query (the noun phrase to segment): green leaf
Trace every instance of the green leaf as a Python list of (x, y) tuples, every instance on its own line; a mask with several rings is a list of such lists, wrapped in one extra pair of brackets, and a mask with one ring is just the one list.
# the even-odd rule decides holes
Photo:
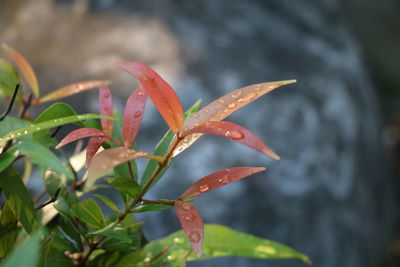
[(19, 154), (17, 149), (14, 147), (12, 147), (12, 148), (1, 154), (0, 155), (0, 173), (4, 170), (17, 158), (18, 154)]
[(134, 199), (139, 196), (141, 190), (139, 185), (133, 180), (129, 178), (125, 177), (114, 177), (112, 178), (105, 178), (105, 181), (110, 184), (114, 187), (121, 193), (123, 198), (125, 202), (129, 202), (130, 199)]
[(61, 250), (56, 247), (54, 239), (53, 241), (45, 243), (43, 246), (41, 259), (39, 265), (41, 267), (55, 267), (53, 266), (62, 267), (68, 267), (73, 266), (73, 264), (69, 258), (65, 255), (64, 250)]
[[(84, 115), (70, 116), (60, 118), (29, 125), (29, 126), (10, 132), (6, 131), (8, 133), (0, 137), (0, 147), (9, 140), (16, 138), (20, 138), (33, 133), (43, 130), (79, 121), (90, 119), (96, 119), (103, 118), (114, 119), (111, 117), (102, 115), (94, 114), (82, 114)], [(2, 122), (0, 122), (0, 128), (2, 128)]]
[(184, 114), (184, 116), (185, 120), (189, 118), (195, 113), (197, 112), (201, 104), (202, 100), (200, 99), (196, 101)]
[[(135, 213), (153, 211), (159, 211), (171, 208), (174, 206), (172, 205), (171, 205), (155, 203), (142, 202), (141, 204), (134, 208), (134, 211)], [(157, 201), (173, 201), (171, 200), (165, 199), (161, 199)]]
[[(26, 120), (21, 119), (16, 117), (8, 116), (6, 116), (6, 117), (4, 120), (0, 121), (0, 136), (6, 135), (7, 133), (19, 130), (19, 129), (27, 127), (31, 125), (31, 122)], [(31, 135), (28, 135), (24, 137), (29, 139), (31, 139)], [(1, 147), (1, 143), (0, 145)]]
[(42, 176), (48, 193), (51, 197), (54, 197), (57, 191), (61, 188), (66, 186), (66, 180), (65, 176), (50, 170), (45, 170)]
[(54, 208), (62, 215), (67, 218), (71, 218), (73, 215), (71, 211), (72, 207), (73, 206), (77, 204), (78, 204), (79, 200), (75, 192), (71, 192), (68, 188), (62, 188), (58, 196), (56, 203), (54, 204)]
[(97, 198), (107, 205), (114, 213), (117, 217), (119, 214), (119, 210), (118, 208), (112, 200), (106, 196), (105, 195), (93, 194), (93, 196)]
[[(15, 69), (14, 68), (10, 63), (5, 60), (1, 58), (0, 59), (0, 96), (1, 98), (4, 94), (8, 97), (12, 97), (13, 94), (16, 86), (20, 81)], [(17, 96), (17, 100), (21, 99), (22, 94), (20, 90)]]
[(129, 239), (124, 241), (119, 238), (114, 237), (106, 240), (101, 244), (100, 248), (109, 251), (118, 251), (127, 252), (139, 249), (141, 247), (142, 237), (141, 230), (142, 232), (142, 227), (143, 223), (133, 223), (129, 218), (127, 221), (125, 220), (120, 223), (120, 226), (126, 230), (127, 235)]
[(37, 231), (30, 239), (17, 249), (7, 258), (5, 262), (2, 266), (5, 267), (16, 267), (27, 266), (34, 267), (38, 266), (39, 257), (40, 249), (40, 235)]
[(93, 199), (88, 199), (84, 201), (77, 204), (72, 207), (72, 211), (75, 216), (80, 220), (90, 227), (94, 229), (99, 229), (103, 228), (106, 224), (106, 222), (102, 212), (100, 208), (97, 204)]
[(75, 227), (68, 220), (64, 220), (64, 221), (58, 223), (58, 224), (55, 228), (56, 232), (56, 236), (54, 237), (53, 242), (54, 246), (58, 247), (59, 249), (66, 250), (73, 252), (78, 252), (83, 250), (83, 247), (81, 242), (81, 238)]
[(0, 259), (6, 257), (13, 249), (15, 245), (17, 234), (17, 224), (18, 220), (12, 209), (12, 205), (10, 201), (6, 201), (3, 207), (0, 218)]
[(263, 259), (285, 259), (290, 258), (299, 259), (307, 263), (311, 263), (308, 257), (296, 251), (289, 247), (279, 243), (236, 231), (222, 225), (207, 224), (205, 228), (202, 257), (198, 258), (193, 254), (191, 246), (182, 230), (176, 232), (164, 238), (148, 243), (142, 250), (140, 256), (132, 254), (125, 257), (117, 266), (126, 266), (123, 264), (128, 264), (143, 263), (147, 257), (150, 259), (157, 255), (165, 248), (169, 248), (167, 258), (171, 261), (182, 261), (186, 259), (188, 261), (202, 260), (224, 256), (236, 256)]
[(88, 233), (89, 236), (97, 235), (98, 234), (109, 237), (113, 238), (129, 243), (131, 243), (131, 239), (128, 235), (128, 232), (126, 228), (125, 228), (120, 224), (113, 222), (105, 227), (96, 231)]
[(27, 189), (19, 176), (17, 172), (14, 168), (7, 169), (7, 171), (0, 173), (0, 187), (3, 191), (8, 201), (13, 212), (25, 228), (26, 232), (31, 233), (38, 229), (38, 220), (36, 211), (30, 195)]
[(21, 154), (29, 156), (29, 161), (38, 165), (45, 168), (49, 168), (57, 172), (65, 174), (69, 178), (73, 179), (73, 175), (70, 169), (63, 165), (63, 164), (57, 156), (47, 148), (39, 144), (30, 142), (21, 142), (14, 147), (19, 150)]

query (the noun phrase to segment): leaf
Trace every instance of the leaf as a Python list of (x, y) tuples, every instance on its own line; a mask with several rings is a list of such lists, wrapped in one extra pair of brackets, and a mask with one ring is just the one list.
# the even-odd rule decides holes
[(93, 157), (97, 152), (101, 146), (108, 138), (102, 137), (91, 137), (88, 142), (86, 149), (86, 161), (85, 165), (87, 166), (90, 164), (91, 160)]
[[(11, 98), (14, 93), (15, 88), (16, 84), (20, 83), (19, 77), (18, 76), (13, 66), (7, 61), (1, 58), (0, 59), (0, 97), (4, 95), (5, 95), (10, 98)], [(20, 100), (22, 96), (22, 94), (20, 90), (17, 95), (17, 99)]]
[(99, 229), (103, 228), (106, 224), (106, 223), (105, 219), (101, 210), (97, 204), (93, 199), (88, 199), (84, 201), (79, 203), (78, 203), (72, 207), (72, 211), (74, 215), (75, 216), (80, 220), (90, 227), (94, 229)]
[(131, 240), (128, 234), (128, 231), (120, 224), (113, 222), (103, 228), (93, 232), (88, 233), (88, 236), (91, 236), (99, 234), (104, 236), (114, 238), (131, 244)]
[(74, 192), (70, 191), (68, 187), (63, 187), (59, 193), (58, 196), (57, 200), (54, 205), (54, 208), (64, 217), (69, 218), (67, 219), (72, 219), (72, 215), (73, 215), (71, 211), (73, 206), (78, 204), (79, 203), (79, 199), (76, 193), (77, 192)]
[(128, 148), (122, 147), (117, 147), (115, 148), (107, 149), (97, 154), (93, 157), (88, 169), (87, 180), (86, 184), (89, 188), (93, 184), (96, 179), (102, 176), (115, 167), (123, 163), (133, 160), (137, 158), (147, 158), (162, 162), (165, 158), (158, 156), (150, 155), (145, 152), (132, 150)]
[[(16, 138), (20, 138), (33, 133), (43, 130), (75, 122), (89, 119), (93, 119), (104, 118), (104, 115), (92, 114), (84, 114), (80, 115), (74, 116), (69, 116), (57, 119), (47, 121), (35, 124), (32, 124), (23, 128), (19, 128), (18, 130), (12, 131), (0, 137), (0, 147), (8, 141)], [(0, 121), (0, 126), (2, 125)], [(105, 117), (108, 118), (110, 117)]]
[[(145, 202), (141, 202), (140, 205), (139, 205), (134, 208), (134, 212), (136, 213), (152, 211), (159, 211), (167, 209), (172, 208), (172, 206), (167, 204), (153, 203)], [(172, 200), (164, 199), (160, 199), (157, 201), (171, 201), (172, 203)]]
[(65, 145), (80, 139), (90, 137), (107, 137), (107, 135), (101, 130), (100, 130), (93, 128), (80, 128), (71, 132), (61, 140), (61, 142), (54, 148), (58, 149), (64, 146)]
[(141, 123), (143, 116), (146, 103), (147, 95), (143, 88), (140, 87), (135, 90), (132, 93), (129, 97), (126, 104), (124, 113), (123, 122), (123, 138), (125, 146), (131, 148), (132, 144), (135, 139), (140, 128)]
[(267, 168), (261, 167), (234, 167), (215, 172), (199, 180), (186, 190), (180, 197), (181, 200), (189, 199), (201, 194), (217, 188), (221, 186), (225, 185), (254, 174), (265, 170)]
[(56, 231), (53, 230), (53, 233), (56, 232), (56, 234), (51, 243), (52, 243), (53, 246), (58, 248), (64, 251), (66, 250), (72, 252), (79, 252), (83, 250), (82, 242), (81, 241), (81, 237), (74, 226), (73, 226), (71, 222), (67, 222), (66, 220), (62, 220), (64, 221), (59, 221), (56, 227), (55, 228)]
[(0, 173), (13, 163), (14, 161), (17, 157), (19, 153), (17, 149), (14, 147), (12, 147), (12, 148), (1, 154), (0, 155)]
[(196, 113), (198, 110), (202, 101), (200, 98), (199, 100), (197, 100), (189, 109), (188, 108), (184, 114), (184, 119), (186, 120)]
[(62, 175), (50, 170), (46, 170), (43, 175), (43, 179), (45, 184), (46, 189), (48, 193), (51, 197), (55, 197), (56, 194), (61, 188), (66, 186), (66, 179), (64, 175)]
[(175, 92), (168, 83), (164, 80), (153, 70), (149, 67), (143, 64), (135, 62), (121, 62), (116, 64), (117, 66), (128, 72), (138, 79), (143, 88), (145, 89), (155, 106), (172, 131), (177, 134), (183, 128), (184, 120), (183, 109), (179, 99)]
[(17, 226), (18, 220), (12, 209), (12, 205), (10, 201), (6, 201), (2, 207), (2, 211), (0, 215), (0, 258), (6, 257), (14, 248), (17, 236)]
[(0, 173), (0, 187), (4, 193), (11, 208), (13, 212), (24, 227), (27, 233), (31, 233), (38, 229), (38, 220), (36, 212), (30, 195), (26, 187), (23, 183), (17, 172), (14, 168), (7, 169), (7, 171)]
[[(113, 111), (112, 96), (110, 90), (108, 86), (104, 84), (101, 84), (99, 88), (99, 96), (100, 110), (100, 114), (105, 115), (112, 117), (113, 115)], [(106, 134), (107, 135), (111, 135), (112, 133), (113, 124), (113, 120), (107, 119), (101, 119), (101, 123), (103, 130)]]
[(117, 217), (119, 214), (119, 210), (117, 206), (115, 204), (111, 199), (104, 195), (97, 194), (93, 194), (93, 196), (97, 198), (107, 205), (114, 213)]
[(141, 189), (139, 185), (133, 180), (129, 178), (125, 177), (116, 177), (112, 178), (105, 178), (106, 182), (110, 184), (114, 187), (119, 191), (123, 193), (127, 194), (133, 198), (136, 198), (140, 193)]
[(200, 257), (202, 253), (202, 246), (204, 235), (204, 226), (203, 221), (199, 212), (196, 207), (190, 204), (180, 201), (176, 201), (174, 206), (179, 220), (183, 230), (185, 233), (194, 250), (197, 257)]
[(249, 130), (248, 129), (234, 123), (226, 121), (211, 121), (202, 123), (196, 126), (190, 130), (183, 133), (183, 137), (194, 133), (213, 134), (225, 137), (254, 149), (265, 154), (266, 155), (271, 157), (274, 159), (278, 160), (281, 158), (271, 150), (264, 144), (262, 140)]
[[(239, 89), (233, 92), (227, 94), (221, 97), (204, 107), (186, 121), (184, 125), (184, 131), (188, 131), (197, 125), (204, 122), (211, 121), (221, 121), (242, 107), (254, 101), (263, 95), (278, 87), (296, 82), (296, 80), (288, 80), (284, 81), (268, 82), (247, 86)], [(184, 140), (182, 140), (173, 154), (173, 158), (190, 146), (202, 136), (202, 134), (187, 135)]]
[(74, 83), (63, 87), (52, 92), (33, 102), (33, 104), (40, 104), (45, 102), (57, 100), (66, 97), (91, 89), (96, 88), (104, 84), (109, 84), (110, 82), (109, 81), (101, 80), (93, 80), (89, 81), (83, 81)]
[(7, 51), (22, 73), (28, 84), (31, 88), (34, 95), (37, 99), (39, 96), (39, 87), (36, 76), (31, 66), (24, 56), (17, 51), (11, 48), (6, 45), (3, 45), (3, 48)]
[(39, 144), (30, 142), (20, 142), (15, 147), (19, 150), (21, 154), (29, 156), (29, 161), (45, 168), (49, 168), (57, 172), (65, 174), (69, 178), (73, 179), (73, 175), (70, 169), (63, 165), (63, 164), (57, 156), (47, 148)]
[(40, 249), (40, 233), (35, 233), (29, 240), (25, 242), (19, 247), (7, 258), (2, 266), (5, 267), (16, 267), (27, 266), (34, 267), (38, 266)]
[[(0, 136), (8, 134), (10, 132), (12, 132), (18, 130), (22, 128), (28, 127), (31, 123), (30, 121), (24, 120), (16, 117), (8, 116), (4, 119), (5, 120), (0, 121)], [(31, 139), (31, 135), (26, 138)]]

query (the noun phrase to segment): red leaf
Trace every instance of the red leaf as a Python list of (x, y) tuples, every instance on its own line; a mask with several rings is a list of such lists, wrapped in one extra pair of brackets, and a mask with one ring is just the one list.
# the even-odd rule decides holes
[(115, 64), (128, 72), (138, 79), (140, 83), (149, 96), (161, 115), (173, 132), (177, 133), (182, 130), (184, 121), (183, 109), (179, 99), (175, 92), (168, 83), (164, 80), (153, 70), (149, 67), (143, 64), (134, 62), (121, 62)]
[(90, 137), (108, 137), (103, 131), (93, 128), (81, 128), (71, 132), (61, 140), (61, 142), (54, 148), (58, 149), (69, 143), (83, 138)]
[(191, 244), (197, 257), (201, 257), (202, 251), (202, 245), (204, 237), (204, 224), (200, 214), (196, 207), (192, 205), (178, 200), (176, 201), (174, 206), (179, 220), (183, 230)]
[(123, 163), (133, 160), (137, 158), (147, 158), (155, 160), (161, 163), (164, 159), (164, 157), (158, 156), (150, 155), (145, 152), (141, 151), (136, 151), (129, 148), (123, 147), (117, 147), (115, 148), (107, 149), (95, 155), (92, 159), (88, 169), (88, 180), (93, 180), (105, 174), (113, 168)]
[(135, 139), (139, 130), (143, 116), (144, 111), (146, 103), (147, 95), (143, 88), (139, 87), (134, 91), (132, 93), (128, 99), (125, 108), (123, 120), (123, 135), (124, 145), (127, 147), (131, 147), (133, 142)]
[(181, 195), (179, 199), (183, 200), (191, 198), (222, 186), (238, 180), (247, 177), (251, 175), (265, 170), (267, 168), (261, 167), (234, 167), (232, 168), (224, 169), (211, 174), (199, 180), (191, 186)]
[[(241, 88), (233, 92), (227, 94), (219, 98), (201, 109), (187, 120), (184, 125), (184, 131), (188, 131), (200, 123), (208, 121), (221, 121), (239, 109), (278, 87), (296, 82), (295, 80), (289, 80), (285, 81), (268, 82), (252, 85)], [(198, 134), (194, 135), (189, 135), (183, 140), (182, 140), (174, 151), (173, 157), (174, 157), (183, 151), (200, 138), (203, 134)]]
[[(102, 84), (99, 88), (99, 98), (100, 110), (100, 114), (109, 116), (113, 117), (113, 111), (112, 96), (110, 90), (108, 86), (104, 84)], [(112, 134), (113, 120), (109, 119), (107, 119), (101, 118), (101, 123), (104, 133), (111, 136)]]
[(91, 160), (93, 157), (97, 152), (101, 146), (103, 142), (107, 140), (109, 138), (101, 137), (91, 137), (88, 142), (86, 149), (86, 166), (88, 166), (89, 165)]
[(263, 142), (263, 141), (256, 136), (248, 129), (234, 123), (226, 121), (211, 121), (209, 122), (205, 122), (198, 125), (188, 131), (183, 133), (183, 136), (189, 135), (194, 133), (198, 133), (213, 134), (223, 136), (237, 142), (252, 148), (265, 154), (279, 161), (280, 157), (267, 147)]

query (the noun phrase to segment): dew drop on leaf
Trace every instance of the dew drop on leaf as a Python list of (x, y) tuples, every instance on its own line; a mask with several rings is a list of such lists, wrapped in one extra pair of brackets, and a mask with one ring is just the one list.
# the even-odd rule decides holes
[(204, 185), (200, 185), (199, 190), (199, 191), (203, 193), (209, 190), (210, 188), (208, 184), (202, 184)]
[(136, 111), (134, 114), (134, 118), (139, 118), (142, 114), (142, 112), (140, 111)]
[(192, 209), (190, 205), (186, 204), (185, 205), (184, 204), (182, 208), (184, 208), (182, 209), (188, 211)]
[(183, 215), (182, 218), (186, 221), (190, 222), (194, 220), (193, 219), (196, 217), (192, 214), (187, 213)]
[(191, 231), (189, 235), (189, 241), (195, 243), (199, 242), (201, 238), (200, 233), (197, 231)]
[(257, 94), (252, 92), (250, 93), (238, 100), (240, 102), (248, 102), (254, 100), (257, 96)]
[(228, 108), (232, 109), (233, 108), (237, 105), (234, 103), (232, 103), (228, 105)]
[(234, 93), (230, 96), (232, 96), (232, 98), (237, 98), (241, 95), (241, 91)]
[(239, 140), (245, 137), (244, 136), (240, 131), (227, 131), (225, 134), (225, 136), (231, 139), (235, 140)]

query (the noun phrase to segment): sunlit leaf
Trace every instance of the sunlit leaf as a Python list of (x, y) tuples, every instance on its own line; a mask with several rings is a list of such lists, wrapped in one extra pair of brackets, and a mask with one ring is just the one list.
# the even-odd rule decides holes
[(16, 267), (27, 266), (34, 267), (38, 266), (40, 249), (40, 233), (35, 233), (29, 240), (25, 242), (19, 247), (7, 258), (2, 266), (5, 267)]
[[(113, 115), (113, 111), (112, 96), (110, 90), (107, 85), (103, 84), (99, 87), (99, 98), (100, 110), (100, 114), (105, 115), (112, 117)], [(111, 135), (112, 133), (113, 124), (113, 120), (107, 119), (101, 119), (101, 122), (103, 130), (107, 135)]]
[[(20, 81), (18, 76), (13, 66), (7, 61), (1, 58), (0, 59), (0, 97), (4, 96), (5, 95), (10, 98), (11, 98), (14, 93), (15, 88), (16, 86)], [(17, 95), (17, 100), (21, 99), (22, 94), (20, 89)]]
[(238, 180), (249, 176), (254, 174), (265, 170), (267, 168), (261, 167), (234, 167), (215, 172), (201, 179), (195, 183), (184, 192), (180, 197), (182, 200), (194, 197), (201, 194), (209, 191)]
[(37, 99), (39, 96), (39, 87), (36, 76), (31, 66), (28, 61), (24, 58), (24, 56), (17, 51), (11, 48), (6, 45), (2, 45), (8, 53), (9, 53), (13, 60), (16, 64), (24, 77), (31, 88), (34, 95)]
[(33, 104), (38, 104), (50, 101), (52, 101), (56, 100), (76, 94), (91, 89), (96, 88), (104, 84), (108, 84), (111, 82), (107, 81), (97, 80), (93, 80), (91, 81), (83, 81), (74, 83), (63, 87), (52, 92), (33, 102)]
[(88, 199), (84, 201), (77, 204), (72, 207), (72, 211), (75, 216), (90, 227), (94, 229), (99, 229), (103, 228), (106, 224), (106, 222), (102, 212), (100, 208), (97, 204), (93, 199)]
[(80, 139), (90, 137), (107, 137), (107, 136), (103, 131), (93, 128), (80, 128), (71, 132), (60, 141), (60, 143), (54, 148), (58, 149), (64, 146), (65, 145)]
[(38, 220), (35, 208), (30, 195), (26, 187), (19, 176), (17, 172), (14, 168), (10, 168), (6, 171), (0, 173), (0, 187), (2, 191), (5, 195), (9, 203), (12, 210), (24, 227), (27, 233), (31, 233), (38, 229)]
[(196, 207), (190, 204), (180, 201), (176, 201), (174, 206), (179, 220), (183, 230), (185, 233), (194, 250), (197, 257), (200, 257), (202, 253), (202, 246), (204, 235), (204, 225), (201, 216)]
[(209, 122), (205, 122), (198, 125), (188, 131), (183, 133), (183, 137), (194, 133), (213, 134), (225, 137), (242, 144), (252, 148), (265, 154), (279, 161), (280, 157), (276, 154), (264, 144), (262, 140), (249, 130), (248, 129), (234, 123), (226, 121), (211, 121)]
[(101, 146), (103, 142), (107, 140), (109, 138), (103, 137), (91, 137), (88, 142), (86, 149), (86, 161), (85, 165), (87, 166), (90, 164), (91, 160), (93, 157), (97, 152)]
[[(284, 81), (268, 82), (247, 86), (239, 89), (233, 92), (227, 94), (219, 98), (201, 109), (195, 114), (187, 120), (185, 122), (184, 127), (184, 131), (188, 131), (197, 125), (204, 122), (211, 121), (221, 121), (239, 109), (278, 87), (296, 82), (296, 80), (288, 80)], [(186, 149), (202, 136), (202, 134), (193, 134), (187, 136), (182, 140), (173, 154), (174, 157)]]
[(147, 158), (162, 162), (164, 158), (159, 156), (150, 155), (145, 152), (132, 150), (128, 148), (122, 147), (117, 147), (115, 148), (107, 149), (97, 154), (93, 157), (88, 169), (87, 180), (87, 184), (91, 185), (96, 179), (104, 175), (113, 168), (123, 163), (139, 158)]
[[(9, 140), (16, 138), (18, 139), (27, 135), (43, 130), (75, 122), (90, 119), (111, 118), (103, 115), (93, 114), (83, 114), (81, 115), (64, 117), (62, 118), (50, 120), (35, 124), (30, 124), (32, 125), (13, 131), (9, 132), (6, 134), (0, 137), (0, 147)], [(0, 121), (0, 125), (2, 125), (1, 123)]]
[(129, 97), (126, 104), (125, 109), (123, 121), (123, 135), (124, 145), (130, 148), (137, 135), (138, 131), (139, 131), (146, 103), (147, 95), (145, 91), (142, 87), (135, 89)]
[(143, 64), (135, 62), (121, 62), (116, 64), (117, 66), (128, 72), (138, 79), (143, 88), (145, 89), (152, 101), (172, 131), (178, 133), (183, 128), (184, 120), (183, 109), (178, 97), (175, 92), (168, 83), (159, 76), (154, 70)]

